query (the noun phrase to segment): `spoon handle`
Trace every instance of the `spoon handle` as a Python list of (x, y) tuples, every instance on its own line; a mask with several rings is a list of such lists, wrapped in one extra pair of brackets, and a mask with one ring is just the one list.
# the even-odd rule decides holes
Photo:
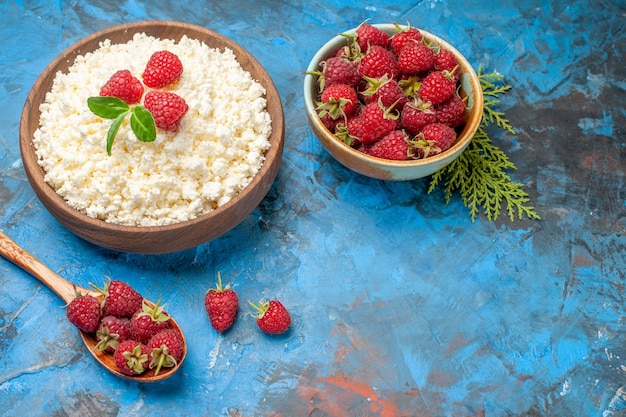
[(76, 289), (83, 293), (98, 293), (95, 291), (89, 290), (76, 286), (59, 276), (22, 248), (5, 234), (1, 229), (0, 232), (0, 254), (5, 258), (29, 273), (51, 289), (67, 303), (76, 297)]

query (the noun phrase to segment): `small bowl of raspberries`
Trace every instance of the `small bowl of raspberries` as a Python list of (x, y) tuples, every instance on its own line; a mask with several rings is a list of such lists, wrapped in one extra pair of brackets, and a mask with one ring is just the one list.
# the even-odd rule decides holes
[(483, 95), (478, 76), (466, 58), (446, 41), (426, 31), (408, 25), (388, 24), (371, 24), (366, 22), (331, 39), (317, 51), (307, 68), (304, 83), (305, 106), (311, 127), (322, 145), (338, 162), (357, 173), (377, 179), (401, 181), (417, 179), (430, 175), (449, 164), (463, 152), (480, 126), (483, 110)]

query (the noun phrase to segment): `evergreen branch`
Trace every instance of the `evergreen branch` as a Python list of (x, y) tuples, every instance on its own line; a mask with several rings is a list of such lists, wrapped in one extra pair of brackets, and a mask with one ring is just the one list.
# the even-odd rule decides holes
[(497, 97), (509, 90), (510, 86), (500, 84), (503, 79), (503, 75), (496, 73), (484, 74), (481, 65), (478, 70), (478, 74), (484, 98), (483, 103), (484, 112), (481, 125), (466, 149), (456, 160), (432, 175), (428, 193), (434, 191), (439, 185), (443, 184), (445, 200), (447, 205), (456, 190), (460, 193), (463, 203), (469, 210), (473, 223), (482, 209), (488, 220), (495, 221), (501, 213), (503, 204), (510, 221), (514, 221), (516, 217), (521, 220), (525, 216), (531, 219), (540, 219), (533, 206), (529, 206), (530, 198), (523, 188), (524, 184), (513, 181), (506, 172), (509, 169), (518, 169), (501, 149), (494, 145), (485, 128), (493, 124), (514, 135), (516, 133), (503, 112), (496, 111), (493, 107), (501, 102)]

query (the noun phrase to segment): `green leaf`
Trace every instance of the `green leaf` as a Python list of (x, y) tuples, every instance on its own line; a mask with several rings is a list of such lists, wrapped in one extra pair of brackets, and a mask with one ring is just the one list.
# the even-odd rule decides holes
[(499, 96), (512, 87), (507, 85), (501, 85), (504, 76), (498, 73), (484, 74), (481, 65), (477, 71), (484, 97), (483, 104), (484, 112), (481, 125), (465, 151), (453, 162), (432, 175), (428, 193), (434, 191), (438, 186), (443, 185), (446, 204), (449, 202), (454, 192), (458, 191), (465, 206), (469, 209), (472, 223), (482, 210), (490, 222), (498, 218), (504, 205), (510, 220), (514, 222), (516, 215), (520, 221), (524, 215), (530, 219), (541, 219), (534, 207), (529, 205), (530, 199), (528, 195), (523, 189), (524, 184), (513, 181), (506, 172), (509, 169), (518, 169), (502, 150), (493, 144), (485, 129), (489, 125), (495, 125), (511, 134), (516, 133), (503, 112), (496, 111), (493, 107), (500, 103)]
[(156, 127), (154, 119), (151, 113), (144, 106), (135, 106), (132, 111), (130, 120), (131, 128), (138, 139), (143, 142), (153, 142), (156, 138)]
[(91, 111), (98, 116), (109, 119), (115, 119), (120, 115), (129, 111), (129, 105), (117, 97), (99, 96), (95, 96), (93, 97), (89, 97), (87, 101), (88, 106)]
[(126, 116), (128, 114), (128, 110), (122, 113), (117, 116), (111, 125), (107, 133), (107, 143), (106, 150), (107, 148), (107, 153), (110, 157), (113, 142), (121, 124), (123, 120)]

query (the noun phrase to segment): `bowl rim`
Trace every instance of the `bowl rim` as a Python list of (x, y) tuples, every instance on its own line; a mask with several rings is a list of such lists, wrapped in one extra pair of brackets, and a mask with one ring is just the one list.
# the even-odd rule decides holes
[[(465, 137), (463, 141), (457, 140), (454, 145), (442, 153), (422, 159), (406, 160), (399, 161), (380, 158), (368, 155), (353, 148), (335, 137), (331, 131), (325, 126), (317, 115), (313, 103), (312, 91), (316, 90), (314, 72), (319, 70), (319, 63), (323, 60), (329, 58), (337, 48), (345, 43), (347, 35), (354, 35), (358, 27), (341, 32), (329, 40), (318, 50), (309, 63), (304, 80), (304, 87), (305, 105), (309, 121), (332, 139), (336, 142), (339, 149), (344, 150), (353, 156), (381, 168), (400, 169), (404, 167), (416, 168), (441, 163), (451, 156), (464, 150), (474, 136)], [(466, 123), (458, 137), (470, 131), (476, 132), (482, 119), (483, 110), (483, 95), (477, 74), (467, 59), (447, 41), (436, 35), (418, 27), (422, 35), (454, 53), (458, 60), (460, 59), (469, 73), (466, 80), (462, 80), (463, 83), (469, 83), (472, 88), (474, 107), (478, 103), (480, 107), (478, 111), (480, 115), (474, 118), (471, 123)], [(407, 29), (411, 26), (389, 23), (376, 23), (371, 25), (383, 30), (388, 33), (397, 31), (397, 28)]]
[[(31, 117), (39, 118), (41, 113), (39, 108), (29, 107), (33, 102), (38, 90), (47, 79), (54, 80), (56, 73), (51, 71), (64, 60), (70, 60), (70, 67), (78, 55), (84, 55), (92, 50), (80, 50), (81, 45), (99, 40), (104, 41), (111, 33), (126, 32), (132, 34), (175, 27), (206, 34), (208, 38), (217, 39), (219, 43), (232, 50), (236, 53), (239, 63), (244, 67), (237, 54), (243, 54), (256, 69), (265, 73), (267, 82), (263, 86), (265, 90), (266, 109), (271, 115), (272, 131), (269, 138), (271, 144), (269, 149), (265, 151), (263, 164), (249, 184), (226, 203), (208, 212), (188, 220), (165, 225), (147, 226), (133, 226), (111, 223), (90, 216), (72, 207), (45, 181), (43, 168), (37, 164), (38, 170), (37, 174), (26, 171), (31, 183), (40, 186), (40, 190), (65, 215), (73, 222), (86, 223), (110, 233), (126, 233), (139, 232), (145, 235), (155, 234), (192, 227), (199, 224), (228, 210), (240, 201), (263, 180), (264, 176), (274, 168), (268, 161), (276, 161), (280, 165), (284, 144), (284, 114), (280, 97), (273, 81), (265, 69), (253, 55), (235, 41), (219, 33), (204, 27), (183, 22), (166, 20), (147, 20), (116, 25), (100, 30), (80, 39), (65, 49), (50, 62), (40, 74), (33, 85), (25, 101), (20, 121), (19, 136), (22, 159), (36, 149), (29, 134), (28, 123)], [(270, 112), (270, 104), (273, 106), (274, 114)], [(274, 179), (277, 173), (279, 169), (275, 167)], [(275, 98), (271, 104), (269, 97)]]

